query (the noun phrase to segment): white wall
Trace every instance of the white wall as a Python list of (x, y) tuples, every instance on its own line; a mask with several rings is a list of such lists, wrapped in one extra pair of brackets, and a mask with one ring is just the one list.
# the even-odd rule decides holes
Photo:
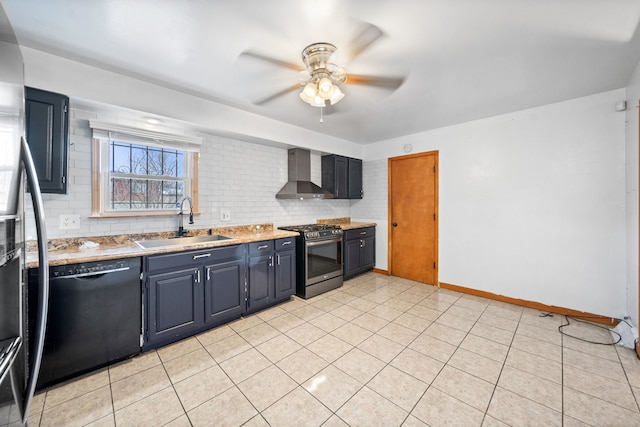
[(627, 109), (626, 114), (626, 206), (627, 220), (626, 224), (627, 230), (627, 284), (628, 290), (627, 311), (634, 325), (638, 326), (640, 322), (639, 316), (639, 297), (638, 264), (639, 256), (638, 252), (639, 244), (638, 240), (639, 232), (638, 228), (639, 220), (638, 213), (639, 201), (638, 197), (639, 159), (639, 137), (638, 132), (639, 124), (640, 76), (640, 63), (639, 63), (628, 83), (626, 90)]
[[(319, 218), (349, 217), (349, 200), (277, 200), (275, 195), (287, 180), (288, 153), (286, 149), (262, 145), (206, 134), (201, 150), (199, 174), (199, 204), (201, 215), (195, 217), (194, 228), (207, 228), (221, 226), (260, 223), (273, 223), (279, 225), (312, 222)], [(177, 217), (129, 218), (89, 218), (91, 211), (91, 134), (88, 119), (131, 124), (120, 117), (73, 108), (72, 102), (70, 125), (70, 154), (68, 195), (43, 194), (48, 238), (80, 237), (177, 230)], [(81, 228), (77, 230), (59, 230), (59, 217), (62, 213), (80, 215)], [(311, 180), (319, 185), (321, 181), (321, 156), (311, 154)], [(221, 223), (219, 211), (222, 207), (231, 209), (232, 221)], [(35, 238), (35, 226), (32, 218), (27, 224), (27, 239)]]
[[(467, 123), (382, 142), (366, 147), (365, 170), (370, 167), (383, 171), (387, 158), (405, 154), (402, 147), (408, 143), (413, 144), (413, 153), (439, 149), (439, 281), (517, 298), (617, 317), (627, 315), (625, 260), (626, 256), (625, 217), (625, 114), (614, 112), (615, 103), (624, 99), (624, 90), (616, 90), (587, 97)], [(352, 207), (352, 217), (375, 212), (377, 222), (383, 224), (387, 222), (386, 185), (380, 185), (371, 197)], [(386, 260), (386, 235), (379, 233), (378, 260)], [(386, 176), (377, 180), (386, 182)]]

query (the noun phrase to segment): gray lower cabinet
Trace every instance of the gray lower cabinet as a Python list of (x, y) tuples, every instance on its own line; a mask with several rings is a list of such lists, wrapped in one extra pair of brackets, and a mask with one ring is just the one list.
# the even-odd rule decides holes
[(144, 258), (143, 291), (144, 342), (143, 350), (155, 348), (181, 339), (241, 316), (244, 310), (245, 258), (245, 245), (235, 245), (227, 247), (148, 256)]
[(275, 293), (275, 297), (277, 301), (289, 299), (296, 292), (296, 261), (295, 238), (288, 238), (275, 240), (275, 282), (276, 288)]
[(275, 286), (274, 265), (273, 261), (274, 257), (274, 249), (273, 240), (268, 241), (263, 241), (249, 244), (249, 255), (247, 307), (247, 312), (249, 313), (257, 311), (271, 304), (275, 298)]
[(152, 255), (143, 258), (143, 322), (144, 338), (143, 351), (157, 348), (257, 311), (290, 298), (295, 292), (295, 237), (202, 250)]
[(346, 231), (343, 235), (344, 249), (344, 273), (343, 275), (345, 279), (351, 278), (357, 275), (370, 270), (375, 266), (375, 227), (366, 227)]
[(252, 313), (278, 302), (288, 299), (295, 293), (296, 280), (295, 271), (295, 238), (281, 239), (257, 242), (249, 244), (247, 313)]
[(202, 287), (197, 278), (199, 269), (193, 268), (151, 275), (147, 278), (148, 306), (148, 328), (145, 339), (146, 344), (167, 343), (188, 335), (203, 325)]
[(205, 262), (204, 271), (205, 281), (204, 289), (205, 307), (205, 322), (212, 326), (220, 324), (240, 317), (244, 311), (245, 305), (245, 265), (244, 254), (245, 250), (243, 246), (228, 248), (220, 248), (219, 253), (214, 253), (214, 259)]

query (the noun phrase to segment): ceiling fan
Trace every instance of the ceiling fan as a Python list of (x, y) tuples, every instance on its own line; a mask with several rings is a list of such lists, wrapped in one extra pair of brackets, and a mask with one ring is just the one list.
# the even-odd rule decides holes
[[(257, 105), (262, 105), (296, 90), (300, 90), (299, 95), (302, 100), (312, 106), (321, 108), (333, 106), (345, 96), (340, 86), (344, 84), (365, 85), (394, 90), (401, 86), (404, 81), (404, 77), (371, 76), (354, 74), (347, 74), (345, 68), (333, 62), (337, 48), (332, 43), (318, 42), (309, 45), (303, 49), (301, 56), (304, 66), (275, 58), (252, 51), (244, 51), (243, 55), (272, 63), (279, 66), (299, 71), (298, 82), (253, 103)], [(383, 36), (383, 32), (375, 25), (367, 23), (362, 31), (351, 42), (348, 50), (351, 61), (358, 56)]]

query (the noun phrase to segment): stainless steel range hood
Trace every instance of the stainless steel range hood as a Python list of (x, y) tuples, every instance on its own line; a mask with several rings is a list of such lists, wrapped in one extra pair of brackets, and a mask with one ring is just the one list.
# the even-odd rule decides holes
[(310, 181), (310, 151), (305, 149), (298, 148), (288, 149), (288, 181), (276, 195), (276, 199), (313, 199), (334, 198), (334, 195)]

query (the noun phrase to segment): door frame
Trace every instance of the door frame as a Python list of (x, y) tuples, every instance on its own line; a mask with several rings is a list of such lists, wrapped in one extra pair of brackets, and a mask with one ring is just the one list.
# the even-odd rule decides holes
[(435, 261), (436, 265), (435, 270), (435, 285), (439, 287), (439, 221), (440, 217), (439, 208), (439, 150), (428, 151), (388, 158), (387, 170), (388, 172), (388, 202), (387, 225), (388, 234), (387, 243), (387, 261), (388, 275), (392, 275), (392, 212), (392, 169), (391, 165), (393, 161), (428, 156), (435, 156), (435, 171), (434, 175), (435, 193), (435, 209), (436, 213), (435, 226)]
[[(637, 247), (638, 253), (638, 277), (640, 277), (640, 217), (639, 215), (638, 224), (639, 228), (638, 237)], [(638, 325), (635, 326), (640, 325), (640, 279), (637, 283), (638, 291), (638, 307), (636, 317)], [(636, 355), (640, 358), (640, 340), (637, 340), (635, 344), (635, 351)], [(638, 145), (640, 148), (640, 111), (638, 111)], [(640, 173), (638, 173), (638, 185), (640, 189)], [(640, 150), (639, 148), (638, 162), (640, 168)], [(637, 205), (640, 213), (640, 199)]]

